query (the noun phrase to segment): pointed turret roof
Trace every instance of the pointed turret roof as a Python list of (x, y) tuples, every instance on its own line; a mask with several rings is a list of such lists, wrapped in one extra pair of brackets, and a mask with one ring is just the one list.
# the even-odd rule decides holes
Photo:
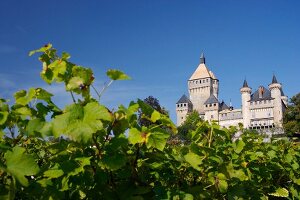
[(192, 103), (186, 95), (182, 95), (182, 97), (180, 98), (176, 104), (183, 103), (188, 103), (192, 104)]
[(209, 98), (203, 103), (206, 104), (218, 103), (218, 100), (212, 93)]
[(229, 109), (229, 108), (223, 100), (220, 104), (219, 102), (219, 109), (220, 111), (224, 110)]
[(243, 87), (249, 87), (247, 82), (246, 79), (245, 79), (243, 83)]
[(274, 83), (278, 83), (277, 79), (276, 78), (275, 74), (273, 74), (272, 83), (273, 84)]
[(212, 72), (208, 70), (208, 69), (205, 64), (205, 58), (203, 53), (202, 52), (200, 59), (200, 63), (197, 68), (192, 75), (189, 80), (199, 79), (204, 78), (211, 78), (216, 79), (216, 78)]

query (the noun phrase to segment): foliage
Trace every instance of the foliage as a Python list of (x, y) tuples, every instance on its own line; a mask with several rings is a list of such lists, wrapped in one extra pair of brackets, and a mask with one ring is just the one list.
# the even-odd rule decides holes
[[(149, 106), (161, 114), (166, 115), (168, 115), (168, 112), (164, 109), (166, 108), (161, 107), (161, 106), (158, 99), (152, 96), (148, 96), (148, 97), (143, 100), (143, 102), (148, 105), (144, 105), (147, 106)], [(152, 122), (151, 121), (151, 116), (147, 115), (147, 113), (144, 113), (140, 108), (138, 111), (139, 115), (138, 120), (139, 124), (143, 126), (149, 126), (154, 123)]]
[(284, 114), (283, 123), (284, 129), (287, 134), (292, 135), (296, 133), (300, 133), (300, 93), (298, 93), (298, 94), (292, 97), (291, 100), (291, 104), (289, 105), (288, 106)]
[[(41, 88), (31, 88), (28, 92), (23, 90), (15, 93), (15, 104), (9, 106), (6, 101), (1, 98), (0, 105), (0, 126), (1, 130), (0, 145), (0, 199), (269, 199), (279, 197), (293, 199), (299, 199), (300, 187), (299, 161), (300, 157), (300, 147), (292, 142), (283, 139), (264, 144), (262, 137), (256, 134), (245, 132), (239, 140), (232, 140), (232, 136), (237, 129), (222, 129), (218, 125), (200, 121), (195, 128), (190, 130), (186, 136), (190, 143), (186, 145), (172, 145), (167, 143), (170, 133), (163, 128), (167, 127), (174, 135), (177, 129), (167, 116), (154, 109), (142, 100), (133, 101), (126, 107), (122, 105), (115, 111), (109, 110), (97, 100), (91, 96), (90, 88), (94, 88), (93, 84), (94, 78), (91, 70), (69, 62), (70, 54), (64, 53), (59, 57), (50, 44), (30, 53), (41, 53), (39, 58), (43, 64), (42, 78), (49, 84), (56, 82), (63, 83), (74, 102), (63, 109), (58, 108), (51, 100), (52, 95)], [(113, 80), (128, 79), (127, 75), (117, 70), (110, 70), (108, 76)], [(148, 127), (138, 123), (139, 109), (151, 123)], [(73, 93), (77, 93), (80, 97), (76, 99)], [(99, 99), (102, 92), (96, 92)]]
[(191, 131), (195, 131), (198, 125), (198, 123), (202, 122), (202, 120), (199, 115), (197, 111), (194, 110), (194, 111), (188, 114), (186, 119), (178, 128), (178, 135), (179, 135), (183, 138), (187, 138), (188, 133)]

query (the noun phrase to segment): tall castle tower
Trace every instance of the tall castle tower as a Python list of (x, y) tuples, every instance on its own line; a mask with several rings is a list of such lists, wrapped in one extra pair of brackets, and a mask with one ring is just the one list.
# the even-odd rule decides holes
[(284, 109), (283, 111), (284, 106), (281, 104), (286, 102), (282, 101), (285, 100), (285, 97), (282, 91), (282, 85), (279, 83), (278, 82), (275, 76), (276, 75), (273, 75), (272, 82), (273, 83), (269, 84), (269, 88), (271, 92), (271, 97), (275, 99), (273, 100), (274, 104), (274, 108), (273, 112), (274, 118), (274, 122), (275, 126), (281, 127), (282, 125), (283, 113)]
[(211, 71), (209, 71), (205, 63), (205, 58), (203, 53), (202, 52), (200, 59), (200, 63), (197, 68), (188, 81), (188, 86), (190, 99), (193, 105), (193, 109), (197, 111), (200, 115), (204, 116), (204, 104), (207, 99), (212, 95), (216, 98), (218, 98), (219, 82), (219, 81)]
[(240, 90), (242, 98), (242, 108), (243, 124), (245, 128), (248, 128), (250, 125), (250, 102), (249, 102), (251, 98), (251, 91), (252, 91), (250, 87), (249, 87), (247, 82), (245, 78), (242, 88)]

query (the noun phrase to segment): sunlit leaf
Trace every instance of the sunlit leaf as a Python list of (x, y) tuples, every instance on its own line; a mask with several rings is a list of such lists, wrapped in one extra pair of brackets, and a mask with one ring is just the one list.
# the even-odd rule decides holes
[(110, 79), (115, 80), (127, 80), (131, 79), (130, 77), (123, 72), (119, 70), (111, 69), (107, 71), (107, 75)]
[(25, 176), (35, 175), (39, 172), (39, 168), (34, 159), (33, 156), (30, 155), (26, 153), (24, 148), (16, 146), (11, 150), (13, 151), (7, 151), (4, 156), (6, 160), (7, 171), (13, 175), (23, 186), (28, 186), (28, 181), (26, 177)]

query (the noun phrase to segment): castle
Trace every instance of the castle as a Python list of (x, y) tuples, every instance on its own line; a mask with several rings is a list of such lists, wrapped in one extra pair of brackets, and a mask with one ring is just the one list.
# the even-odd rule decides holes
[(275, 75), (273, 75), (272, 81), (268, 86), (268, 88), (261, 86), (253, 93), (246, 80), (245, 79), (240, 90), (242, 103), (242, 108), (235, 109), (231, 106), (226, 105), (224, 101), (220, 102), (218, 98), (219, 88), (219, 81), (211, 70), (210, 71), (206, 65), (204, 56), (202, 52), (199, 65), (188, 81), (189, 98), (185, 95), (183, 95), (176, 104), (177, 124), (179, 126), (184, 122), (188, 114), (194, 110), (198, 112), (201, 118), (208, 121), (213, 121), (217, 123), (222, 127), (237, 126), (242, 123), (244, 128), (253, 129), (267, 129), (276, 127), (281, 128), (282, 126), (283, 113), (287, 105), (288, 97), (284, 95), (281, 84), (276, 79)]

